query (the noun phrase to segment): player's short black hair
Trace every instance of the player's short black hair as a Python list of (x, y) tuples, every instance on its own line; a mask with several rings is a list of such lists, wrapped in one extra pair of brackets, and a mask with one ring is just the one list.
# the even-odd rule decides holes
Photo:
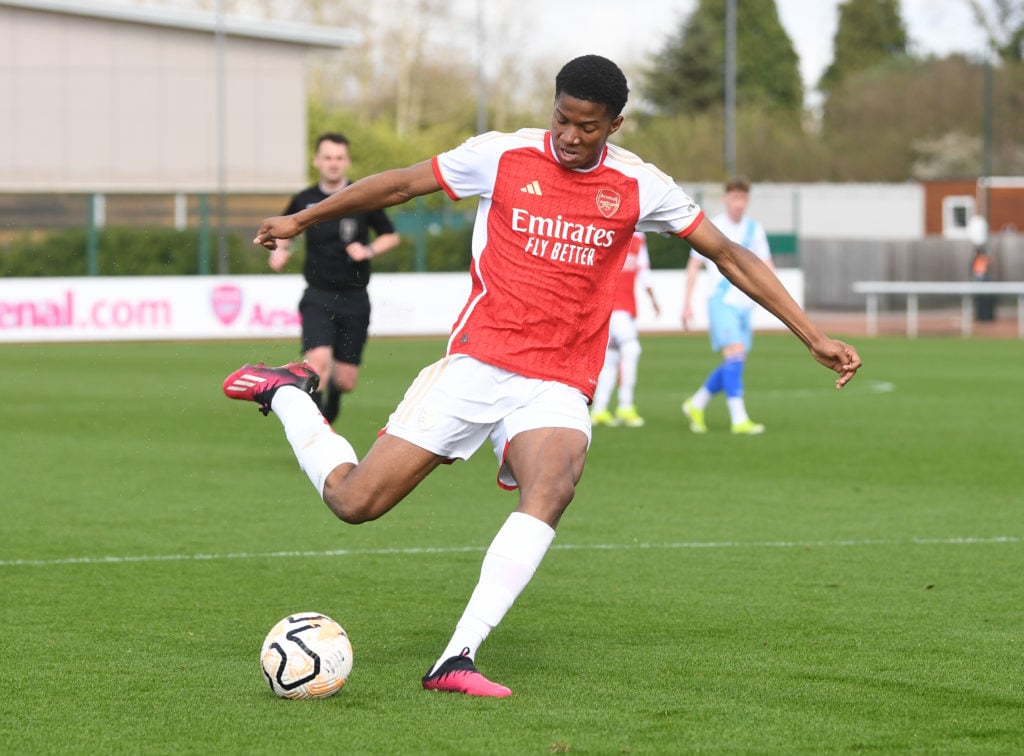
[(612, 61), (599, 55), (586, 55), (576, 58), (565, 64), (556, 76), (555, 83), (555, 98), (563, 94), (582, 100), (604, 105), (613, 119), (620, 115), (627, 102), (629, 90), (625, 76), (619, 67)]
[(349, 141), (343, 134), (336, 132), (328, 132), (322, 134), (317, 138), (315, 148), (318, 149), (321, 144), (326, 141), (347, 146), (349, 145)]

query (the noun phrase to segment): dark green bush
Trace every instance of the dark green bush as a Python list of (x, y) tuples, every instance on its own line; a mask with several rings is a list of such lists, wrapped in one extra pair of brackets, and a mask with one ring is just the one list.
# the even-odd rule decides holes
[[(111, 227), (98, 231), (97, 244), (98, 274), (104, 276), (193, 275), (199, 272), (200, 239), (198, 230), (179, 230), (161, 228), (143, 229)], [(88, 233), (84, 230), (68, 230), (32, 235), (25, 233), (14, 237), (10, 243), (0, 248), (0, 275), (7, 277), (87, 276)], [(229, 266), (232, 273), (257, 273), (266, 270), (266, 255), (243, 241), (238, 234), (229, 234), (226, 239)], [(212, 238), (209, 243), (210, 270), (217, 273), (218, 240)]]
[(397, 248), (374, 260), (373, 270), (377, 272), (415, 272), (421, 269), (434, 272), (449, 271), (464, 271), (468, 270), (472, 254), (471, 249), (472, 226), (457, 229), (445, 227), (434, 233), (426, 233), (421, 238), (407, 233), (402, 235), (402, 242)]
[(665, 237), (655, 233), (647, 233), (646, 237), (649, 255), (652, 269), (677, 269), (686, 267), (690, 251), (690, 246), (676, 237)]
[[(104, 276), (194, 275), (200, 273), (200, 237), (197, 229), (180, 230), (162, 228), (141, 229), (120, 227), (109, 227), (98, 232), (97, 247), (98, 274)], [(86, 230), (67, 230), (40, 234), (20, 233), (0, 247), (0, 277), (55, 277), (88, 275), (88, 236)], [(418, 270), (422, 262), (428, 271), (465, 271), (468, 267), (471, 255), (471, 226), (459, 228), (443, 227), (418, 239), (416, 234), (404, 234), (400, 247), (374, 261), (374, 269), (381, 272), (410, 272)], [(255, 274), (270, 273), (265, 252), (236, 232), (226, 236), (228, 271), (232, 274)], [(208, 241), (209, 271), (218, 274), (218, 239), (214, 237)], [(302, 269), (302, 247), (299, 243), (286, 272), (300, 273)]]

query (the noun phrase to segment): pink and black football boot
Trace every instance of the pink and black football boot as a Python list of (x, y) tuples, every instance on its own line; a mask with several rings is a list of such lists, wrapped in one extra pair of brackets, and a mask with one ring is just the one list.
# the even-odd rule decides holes
[(262, 363), (254, 365), (246, 364), (228, 376), (223, 383), (223, 393), (230, 398), (256, 402), (265, 417), (271, 410), (270, 403), (277, 390), (283, 386), (293, 386), (311, 395), (318, 387), (319, 378), (316, 372), (305, 362), (294, 362), (278, 367), (269, 367)]
[(467, 648), (460, 655), (447, 658), (432, 675), (430, 672), (422, 678), (423, 689), (463, 693), (469, 695), (487, 697), (507, 697), (512, 695), (512, 690), (489, 680), (477, 671)]

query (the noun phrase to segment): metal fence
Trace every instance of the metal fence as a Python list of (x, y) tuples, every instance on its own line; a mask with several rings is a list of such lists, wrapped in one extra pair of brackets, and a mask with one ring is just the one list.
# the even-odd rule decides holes
[[(202, 273), (214, 272), (218, 255), (223, 253), (223, 239), (229, 234), (240, 234), (250, 239), (263, 218), (283, 213), (291, 195), (278, 194), (128, 193), (68, 193), (54, 194), (32, 193), (28, 194), (0, 194), (0, 245), (6, 244), (17, 234), (83, 229), (87, 231), (87, 269), (95, 273), (98, 250), (98, 230), (106, 227), (199, 229), (198, 270)], [(426, 270), (426, 239), (441, 228), (460, 229), (472, 222), (472, 214), (446, 200), (441, 208), (431, 207), (421, 197), (389, 212), (397, 231), (412, 242), (418, 271)]]
[[(975, 248), (967, 241), (930, 237), (914, 241), (819, 239), (800, 239), (801, 266), (805, 275), (805, 301), (807, 307), (817, 309), (856, 309), (864, 306), (864, 296), (851, 291), (853, 281), (970, 281)], [(1024, 281), (1024, 234), (1003, 233), (991, 236), (988, 249), (992, 259), (990, 271), (992, 281)], [(935, 308), (955, 306), (959, 301), (956, 296), (946, 298), (936, 297), (929, 300), (928, 305)], [(895, 296), (883, 299), (881, 307), (903, 307)]]
[[(106, 226), (200, 228), (200, 269), (210, 273), (219, 235), (234, 233), (251, 235), (262, 218), (282, 212), (289, 200), (286, 194), (232, 194), (223, 196), (191, 193), (69, 194), (0, 194), (0, 245), (8, 242), (15, 234), (71, 229), (98, 229)], [(798, 237), (794, 234), (772, 234), (772, 244), (782, 266), (801, 267), (805, 274), (806, 306), (817, 309), (855, 309), (864, 306), (863, 296), (852, 292), (852, 283), (857, 280), (928, 281), (968, 281), (975, 248), (967, 241), (931, 237), (915, 240), (876, 240)], [(415, 244), (418, 261), (425, 261), (425, 239), (440, 228), (461, 228), (472, 222), (472, 213), (447, 202), (442, 209), (428, 209), (422, 201), (389, 211), (399, 232)], [(994, 234), (989, 243), (993, 281), (1024, 281), (1024, 235), (1012, 233)], [(425, 262), (417, 262), (417, 270), (426, 270)], [(937, 299), (934, 306), (954, 304)]]

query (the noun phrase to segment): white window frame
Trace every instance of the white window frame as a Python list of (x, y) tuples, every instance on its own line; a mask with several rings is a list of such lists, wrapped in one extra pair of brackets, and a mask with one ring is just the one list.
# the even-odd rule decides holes
[[(969, 239), (969, 230), (971, 218), (975, 216), (975, 197), (968, 195), (950, 195), (942, 198), (942, 234), (944, 238), (957, 239)], [(959, 215), (962, 210), (962, 223), (960, 220)]]

